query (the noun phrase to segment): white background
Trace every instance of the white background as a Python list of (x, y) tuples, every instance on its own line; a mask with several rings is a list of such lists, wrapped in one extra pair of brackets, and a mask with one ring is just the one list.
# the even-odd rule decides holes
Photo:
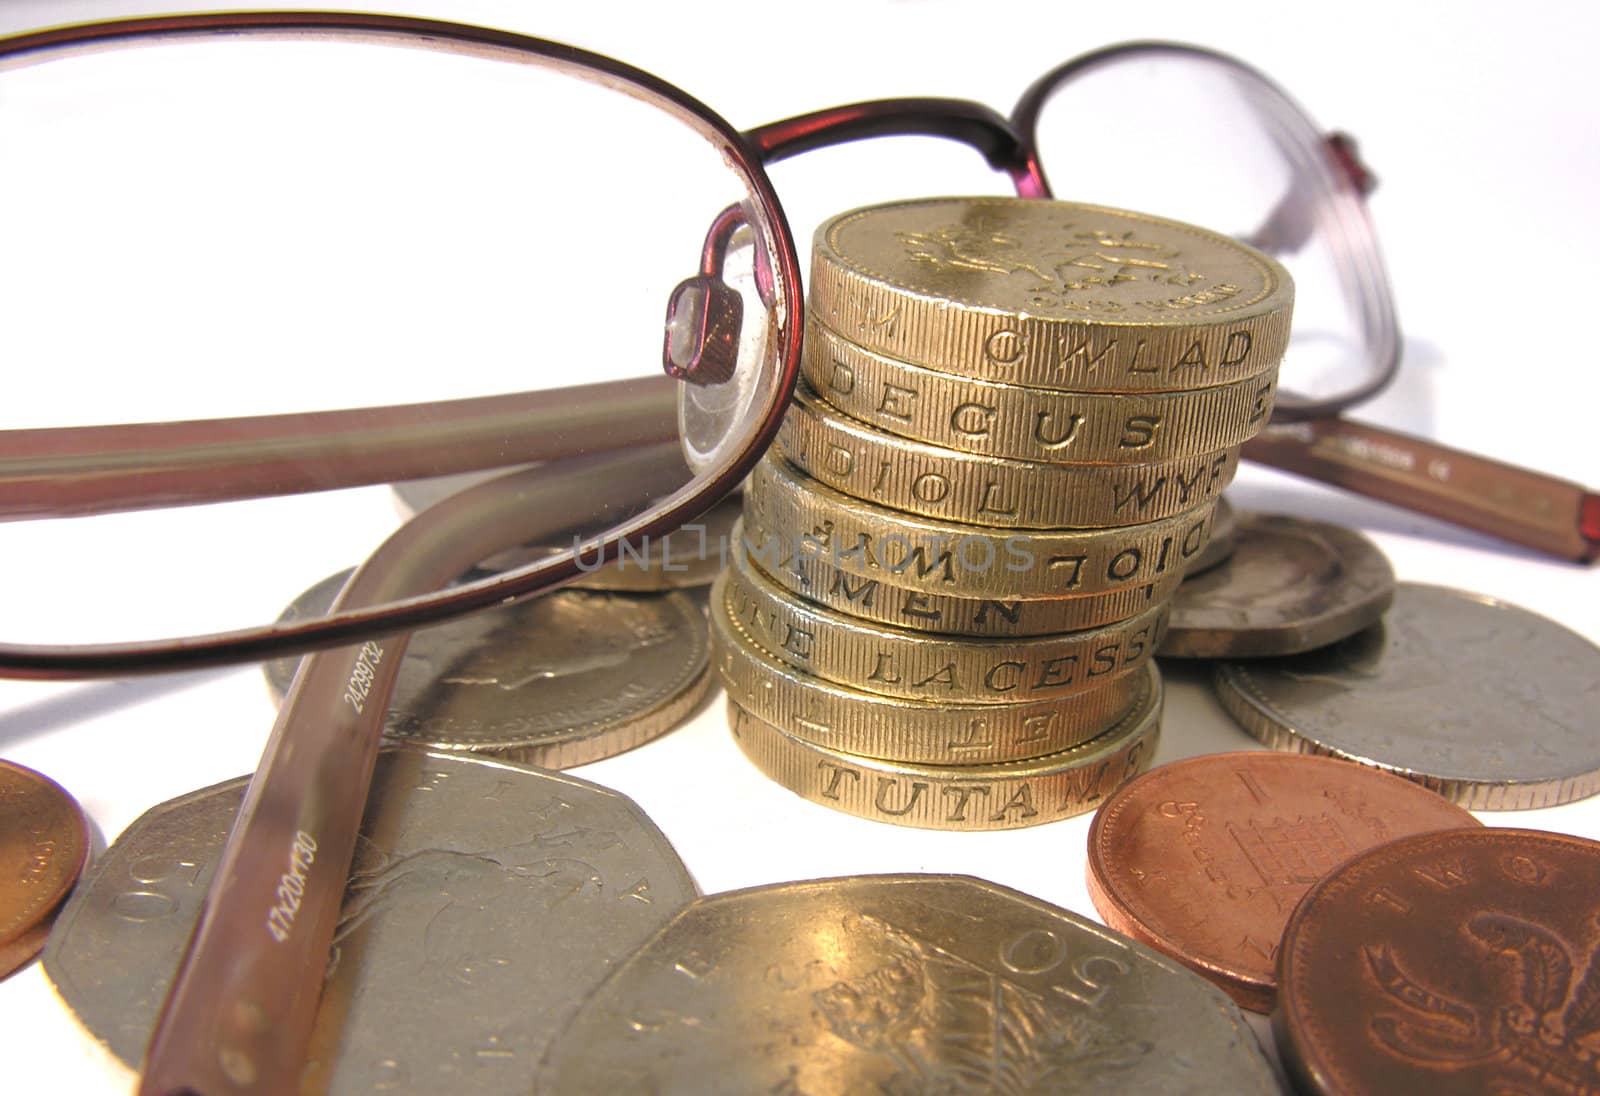
[[(1314, 7), (1276, 3), (1012, 4), (893, 3), (536, 5), (462, 1), (406, 4), (398, 10), (504, 26), (610, 53), (682, 86), (742, 127), (853, 99), (917, 95), (972, 97), (1005, 111), (1035, 75), (1079, 51), (1130, 38), (1164, 38), (1224, 48), (1275, 77), (1325, 125), (1353, 132), (1382, 183), (1372, 202), (1408, 341), (1408, 376), (1363, 416), (1600, 488), (1600, 448), (1593, 439), (1600, 377), (1592, 329), (1600, 302), (1600, 127), (1595, 123), (1592, 52), (1600, 17), (1586, 4), (1344, 3)], [(1007, 835), (945, 835), (873, 825), (806, 804), (754, 774), (728, 739), (720, 704), (711, 704), (691, 726), (634, 753), (578, 772), (634, 796), (674, 842), (704, 891), (827, 875), (892, 871), (967, 872), (1007, 884), (1092, 916), (1082, 880), (1086, 818)], [(0, 690), (0, 755), (48, 773), (76, 794), (109, 840), (156, 802), (253, 769), (273, 713), (255, 667), (146, 681), (59, 686), (6, 683)], [(1474, 589), (1535, 609), (1600, 642), (1600, 574), (1547, 560), (1430, 521), (1250, 468), (1230, 495), (1237, 505), (1326, 517), (1363, 528), (1382, 544), (1402, 578)], [(925, 192), (1005, 192), (1006, 185), (959, 147), (920, 152), (900, 142), (820, 153), (772, 172), (802, 241), (815, 219), (846, 207)], [(10, 1091), (125, 1092), (132, 1078), (99, 1061), (34, 964), (0, 985), (0, 1037)], [(1160, 758), (1254, 745), (1213, 709), (1203, 690), (1177, 675)], [(0, 31), (109, 15), (168, 10), (148, 3), (0, 4)], [(1600, 838), (1600, 805), (1592, 801), (1546, 811), (1485, 815), (1490, 824), (1534, 826)]]

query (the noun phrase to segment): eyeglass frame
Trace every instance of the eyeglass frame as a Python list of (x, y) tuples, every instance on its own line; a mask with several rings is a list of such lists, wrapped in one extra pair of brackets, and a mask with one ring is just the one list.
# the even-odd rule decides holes
[[(644, 71), (604, 55), (514, 32), (409, 16), (329, 12), (228, 12), (137, 18), (53, 28), (0, 40), (0, 67), (33, 54), (218, 34), (277, 35), (315, 33), (334, 38), (371, 36), (446, 50), (498, 47), (637, 85), (692, 116), (726, 142), (724, 153), (745, 178), (775, 236), (768, 243), (779, 268), (762, 279), (777, 295), (789, 328), (778, 332), (776, 387), (747, 446), (718, 471), (593, 541), (511, 571), (423, 596), (304, 621), (179, 638), (131, 643), (59, 646), (0, 644), (0, 676), (62, 680), (203, 668), (330, 648), (441, 622), (560, 585), (613, 554), (621, 542), (666, 534), (707, 509), (742, 481), (775, 436), (799, 375), (802, 309), (798, 249), (764, 165), (823, 147), (879, 136), (937, 136), (969, 145), (1010, 179), (1019, 197), (1048, 199), (1052, 192), (1039, 160), (1035, 130), (1044, 103), (1060, 84), (1089, 69), (1142, 51), (1215, 60), (1251, 77), (1309, 125), (1308, 116), (1274, 83), (1244, 63), (1210, 49), (1164, 42), (1130, 42), (1087, 53), (1050, 70), (1026, 89), (1009, 119), (979, 102), (938, 98), (883, 99), (837, 106), (740, 131), (690, 94)], [(0, 441), (76, 442), (77, 454), (102, 451), (107, 441), (146, 448), (163, 440), (176, 449), (206, 445), (206, 430), (225, 427), (234, 443), (243, 425), (279, 442), (287, 434), (312, 441), (357, 428), (396, 434), (419, 423), (404, 412), (425, 407), (432, 423), (444, 415), (450, 424), (418, 442), (412, 434), (380, 454), (387, 463), (355, 462), (338, 477), (265, 490), (222, 479), (214, 459), (188, 471), (185, 504), (388, 482), (446, 470), (436, 458), (449, 451), (458, 471), (492, 463), (463, 443), (464, 424), (520, 412), (546, 422), (586, 413), (625, 435), (624, 445), (658, 441), (660, 385), (694, 382), (664, 378), (622, 383), (597, 400), (600, 385), (427, 405), (209, 421), (0, 432)], [(1360, 163), (1348, 138), (1335, 134), (1323, 138), (1332, 164), (1353, 200), (1345, 212), (1356, 228), (1365, 278), (1377, 310), (1379, 368), (1366, 384), (1336, 399), (1295, 403), (1281, 398), (1276, 421), (1327, 417), (1375, 393), (1394, 378), (1400, 355), (1392, 295), (1363, 202), (1374, 178)], [(170, 505), (172, 480), (167, 479), (159, 499), (82, 485), (86, 500), (40, 517)], [(717, 274), (730, 229), (726, 216), (712, 226), (701, 260), (701, 277)], [(30, 475), (44, 498), (65, 481)], [(527, 460), (553, 459), (567, 453), (532, 447)], [(1281, 203), (1257, 235), (1283, 220)]]

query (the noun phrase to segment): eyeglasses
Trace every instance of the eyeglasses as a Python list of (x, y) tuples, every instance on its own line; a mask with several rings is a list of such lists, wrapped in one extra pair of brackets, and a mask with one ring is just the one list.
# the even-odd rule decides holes
[[(35, 554), (4, 556), (25, 579), (5, 595), (14, 615), (57, 616), (62, 641), (107, 634), (110, 597), (143, 593), (156, 609), (204, 611), (249, 586), (264, 620), (307, 583), (364, 555), (395, 522), (380, 488), (341, 489), (454, 470), (544, 465), (473, 500), (451, 551), (467, 555), (535, 537), (584, 538), (587, 557), (624, 534), (666, 529), (738, 480), (769, 434), (794, 376), (800, 291), (792, 239), (763, 172), (763, 163), (835, 141), (905, 132), (950, 136), (976, 148), (1025, 195), (1044, 196), (1043, 159), (1063, 196), (1152, 209), (1234, 231), (1283, 255), (1300, 280), (1299, 332), (1284, 380), (1307, 398), (1286, 411), (1325, 416), (1393, 373), (1394, 319), (1346, 146), (1302, 136), (1265, 138), (1330, 171), (1333, 199), (1303, 179), (1229, 209), (1184, 207), (1195, 173), (1145, 200), (1132, 186), (1173, 172), (1140, 170), (1102, 189), (1090, 175), (1130, 156), (1087, 136), (1095, 116), (1132, 118), (1126, 93), (1156, 77), (1215, 73), (1211, 91), (1165, 93), (1170, 103), (1244, 99), (1218, 140), (1267, 133), (1281, 94), (1226, 58), (1162, 45), (1111, 50), (1048, 77), (1033, 121), (964, 103), (922, 100), (838, 109), (741, 134), (661, 82), (601, 58), (511, 35), (392, 18), (267, 15), (149, 20), (0, 46), (11, 62), (72, 54), (75, 43), (149, 43), (150, 49), (84, 56), (0, 76), (0, 209), (81, 208), (70, 224), (6, 225), (14, 281), (1, 291), (13, 361), (53, 374), (59, 420), (13, 419), (15, 430), (150, 420), (107, 433), (0, 438), (10, 474), (0, 500), (14, 515), (127, 509), (104, 517), (13, 523)], [(574, 567), (562, 559), (435, 597), (436, 572), (394, 576), (314, 626), (102, 649), (0, 651), (0, 672), (61, 676), (162, 669), (347, 643), (555, 584)], [(224, 531), (272, 543), (286, 577), (239, 572)], [(1196, 155), (1150, 130), (1161, 113), (1121, 130), (1160, 165)], [(1071, 106), (1065, 147), (1046, 142), (1042, 120), (1098, 86), (1111, 89), (1103, 105)], [(31, 147), (4, 133), (15, 109), (34, 109), (47, 139)], [(133, 345), (170, 372), (121, 378), (113, 364)], [(1317, 291), (1303, 254), (1321, 247), (1332, 274)], [(371, 533), (334, 533), (353, 509), (369, 510)], [(230, 396), (242, 378), (256, 381), (235, 407), (189, 400)], [(116, 613), (141, 640), (139, 606), (133, 602)], [(1330, 430), (1342, 420), (1317, 416), (1284, 429)], [(1353, 213), (1342, 244), (1330, 207)], [(80, 126), (76, 111), (93, 105), (103, 125)], [(372, 48), (408, 44), (458, 55)], [(35, 171), (32, 194), (13, 174)]]
[[(450, 473), (505, 469), (677, 442), (684, 452), (638, 480), (633, 496), (565, 516), (551, 532), (591, 556), (681, 525), (739, 482), (772, 436), (795, 379), (802, 308), (797, 249), (763, 165), (829, 144), (900, 133), (948, 137), (974, 147), (1025, 196), (1064, 195), (1148, 209), (1234, 232), (1281, 257), (1298, 279), (1296, 336), (1283, 370), (1277, 420), (1326, 418), (1376, 392), (1395, 374), (1399, 343), (1389, 287), (1362, 197), (1371, 181), (1346, 138), (1327, 138), (1263, 75), (1211, 51), (1150, 42), (1098, 51), (1045, 74), (1007, 117), (969, 101), (912, 99), (853, 104), (741, 132), (680, 90), (620, 62), (518, 34), (403, 17), (330, 13), (231, 13), (141, 19), (39, 32), (0, 42), (0, 212), (8, 245), (0, 289), (11, 360), (31, 378), (0, 413), (0, 492), (13, 618), (49, 621), (46, 633), (0, 647), (0, 675), (74, 678), (251, 660), (411, 629), (559, 584), (580, 570), (575, 550), (467, 585), (341, 610), (287, 627), (237, 625), (270, 619), (301, 587), (365, 554), (397, 521), (370, 485)], [(284, 574), (237, 574), (229, 561), (265, 541)], [(142, 621), (179, 614), (184, 635), (150, 640)], [(1162, 104), (1200, 101), (1212, 129), (1173, 116)], [(1202, 180), (1149, 165), (1206, 162)], [(43, 219), (29, 211), (66, 207), (72, 217)]]

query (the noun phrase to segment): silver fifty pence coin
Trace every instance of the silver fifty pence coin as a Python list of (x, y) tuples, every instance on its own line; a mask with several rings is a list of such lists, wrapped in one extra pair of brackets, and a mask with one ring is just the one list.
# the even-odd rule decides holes
[(1600, 790), (1600, 647), (1543, 616), (1489, 597), (1435, 586), (1401, 583), (1382, 622), (1332, 646), (1287, 658), (1219, 663), (1215, 672), (1216, 691), (1224, 707), (1247, 731), (1276, 749), (1336, 756), (1376, 766), (1416, 781), (1469, 808), (1493, 810), (1555, 806)]
[(1328, 645), (1368, 627), (1380, 618), (1392, 600), (1395, 578), (1390, 561), (1368, 537), (1344, 527), (1293, 517), (1244, 512), (1238, 516), (1236, 545), (1228, 559), (1201, 575), (1188, 575), (1173, 596), (1170, 624), (1156, 654), (1171, 658), (1253, 658), (1294, 654)]
[[(522, 1095), (550, 1039), (603, 977), (695, 895), (693, 883), (672, 847), (636, 804), (618, 793), (577, 779), (492, 760), (390, 748), (380, 755), (340, 919), (301, 1092), (350, 1096), (380, 1093)], [(130, 1068), (138, 1067), (248, 781), (241, 778), (162, 803), (134, 822), (99, 860), (65, 907), (44, 952), (44, 973), (87, 1031)]]
[[(469, 751), (553, 769), (571, 768), (623, 752), (670, 731), (697, 708), (711, 689), (709, 626), (701, 602), (684, 591), (637, 594), (561, 589), (542, 596), (496, 607), (412, 634), (384, 722), (389, 739), (445, 750)], [(285, 622), (324, 613), (349, 575), (345, 571), (311, 587), (279, 617)], [(280, 700), (291, 684), (299, 659), (287, 658), (263, 664), (269, 687)]]
[(1250, 1028), (1226, 995), (1174, 961), (1095, 923), (1007, 888), (968, 877), (906, 875), (815, 880), (719, 894), (694, 902), (607, 978), (554, 1041), (532, 1089), (541, 1093), (879, 1093), (883, 1094), (1180, 1093), (1277, 1094), (1279, 1088)]

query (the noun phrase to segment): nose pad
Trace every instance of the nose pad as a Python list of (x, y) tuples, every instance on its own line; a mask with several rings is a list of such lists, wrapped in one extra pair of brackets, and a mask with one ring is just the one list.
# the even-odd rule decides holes
[(722, 385), (732, 378), (737, 368), (744, 301), (739, 293), (716, 276), (700, 274), (679, 283), (670, 294), (667, 310), (663, 351), (663, 368), (668, 375), (698, 385)]

